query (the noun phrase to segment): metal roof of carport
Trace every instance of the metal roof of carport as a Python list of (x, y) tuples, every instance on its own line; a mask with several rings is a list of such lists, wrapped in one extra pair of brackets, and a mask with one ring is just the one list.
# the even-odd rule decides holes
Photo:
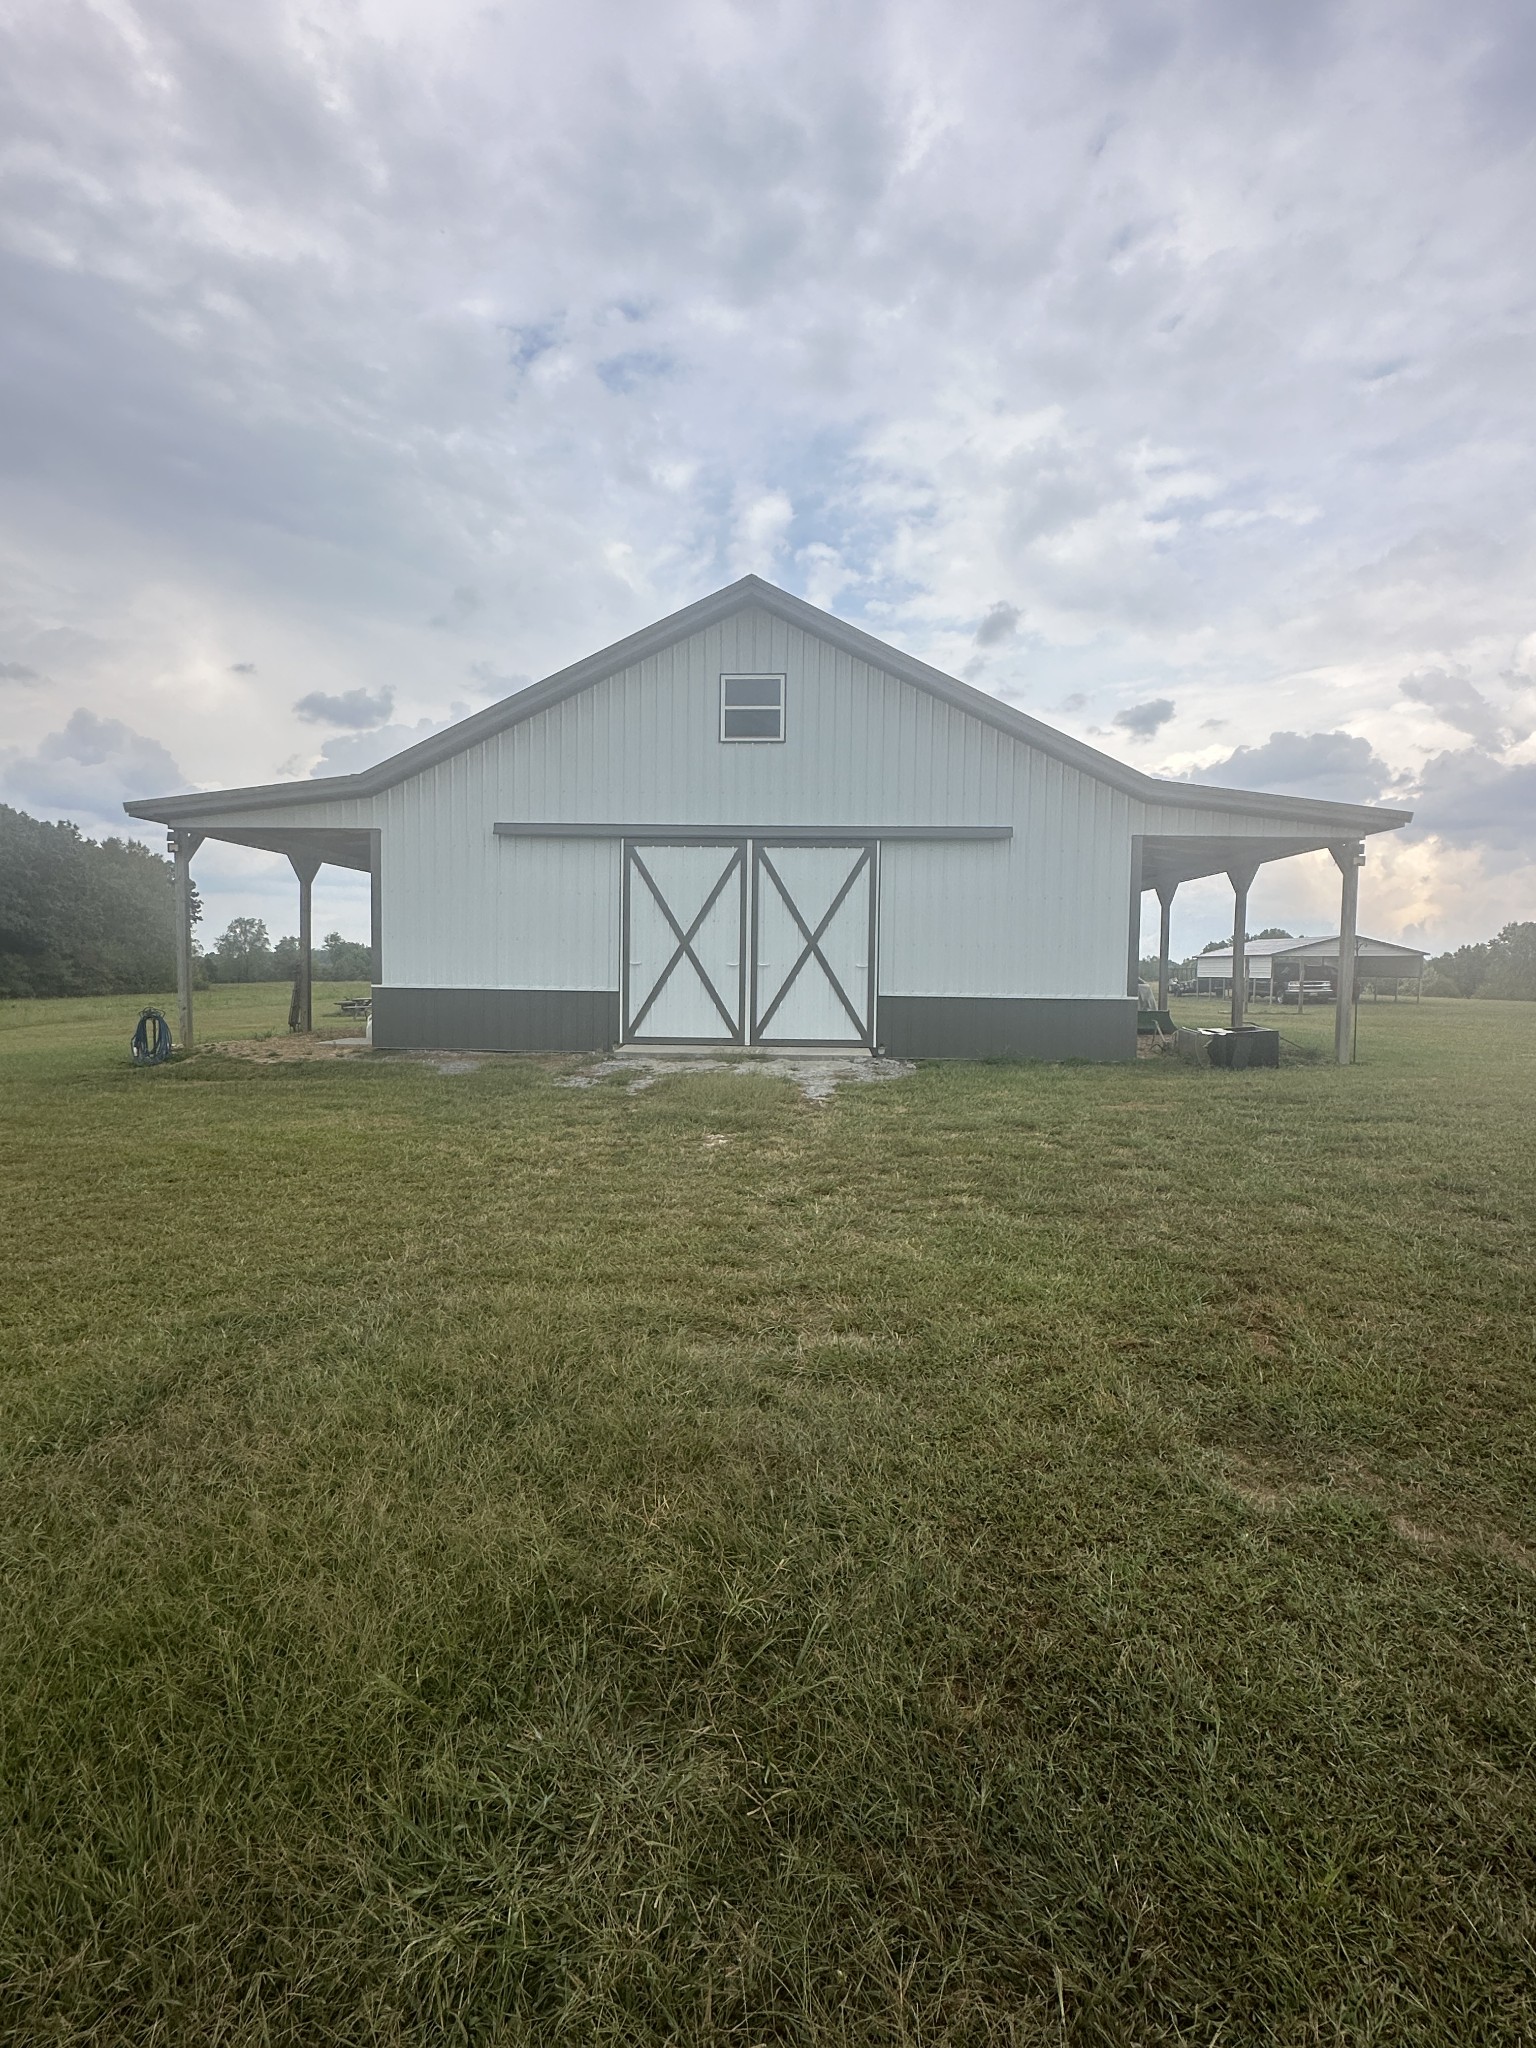
[[(1340, 955), (1340, 938), (1336, 934), (1331, 936), (1248, 940), (1245, 945), (1245, 960), (1283, 964), (1294, 962), (1337, 965)], [(1386, 973), (1398, 967), (1411, 972), (1414, 962), (1422, 965), (1427, 957), (1424, 950), (1358, 935), (1355, 941), (1356, 962), (1379, 962)], [(1201, 966), (1230, 966), (1233, 951), (1228, 947), (1214, 949), (1197, 957)]]
[[(1422, 963), (1427, 957), (1426, 951), (1401, 944), (1357, 935), (1355, 943), (1357, 960), (1372, 960), (1384, 963), (1416, 961)], [(1338, 934), (1330, 937), (1302, 939), (1284, 947), (1275, 957), (1283, 960), (1300, 959), (1325, 962), (1338, 961), (1340, 944)]]
[[(1412, 813), (1155, 778), (1064, 734), (751, 574), (688, 607), (380, 762), (355, 774), (127, 802), (129, 815), (196, 830), (211, 837), (288, 853), (289, 827), (241, 831), (238, 812), (375, 795), (712, 624), (754, 605), (1112, 787), (1151, 805), (1271, 817), (1283, 828), (1275, 834), (1243, 836), (1157, 835), (1143, 839), (1143, 886), (1224, 872), (1235, 863), (1284, 858), (1407, 824)], [(328, 862), (367, 867), (367, 855), (350, 846), (359, 834), (313, 833), (342, 851), (315, 850)]]

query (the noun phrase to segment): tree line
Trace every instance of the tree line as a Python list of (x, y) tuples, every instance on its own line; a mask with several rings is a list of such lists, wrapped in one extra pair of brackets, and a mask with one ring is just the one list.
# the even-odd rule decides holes
[[(271, 941), (264, 920), (243, 917), (234, 919), (209, 950), (198, 957), (202, 975), (209, 983), (292, 980), (298, 968), (299, 939), (293, 934)], [(342, 981), (372, 981), (372, 956), (370, 946), (344, 939), (339, 932), (331, 932), (312, 952), (312, 975), (315, 980)]]
[(42, 821), (0, 804), (0, 996), (61, 996), (162, 990), (175, 984), (175, 929), (172, 862), (137, 841), (109, 837), (99, 842), (84, 836), (73, 823)]
[(1448, 951), (1430, 960), (1425, 983), (1426, 992), (1453, 996), (1536, 1000), (1536, 921), (1508, 922), (1494, 938)]
[[(39, 820), (0, 803), (0, 997), (40, 997), (163, 992), (176, 986), (173, 862), (138, 841), (111, 837), (93, 841), (71, 823)], [(290, 934), (272, 943), (261, 919), (238, 918), (204, 951), (194, 937), (203, 910), (194, 884), (192, 898), (196, 983), (292, 979), (297, 969), (298, 939)], [(370, 981), (371, 948), (331, 932), (312, 954), (312, 973), (319, 980)]]

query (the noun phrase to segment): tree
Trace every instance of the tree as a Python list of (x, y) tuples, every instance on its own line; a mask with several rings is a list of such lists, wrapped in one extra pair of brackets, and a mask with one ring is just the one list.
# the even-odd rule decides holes
[(361, 943), (344, 939), (338, 931), (326, 935), (323, 946), (315, 956), (314, 971), (317, 979), (332, 981), (372, 981), (372, 952), (370, 947)]
[(1434, 958), (1429, 964), (1437, 983), (1444, 985), (1448, 992), (1463, 997), (1471, 997), (1477, 994), (1488, 978), (1491, 964), (1489, 944), (1479, 943), (1463, 946)]
[(1536, 1000), (1536, 922), (1512, 922), (1503, 927), (1496, 938), (1488, 943), (1488, 973), (1479, 993), (1489, 997), (1523, 1000)]
[(240, 916), (233, 920), (216, 942), (207, 960), (210, 977), (223, 982), (251, 982), (272, 978), (272, 952), (264, 920)]
[[(175, 984), (175, 921), (171, 863), (139, 842), (110, 837), (98, 843), (82, 834), (74, 823), (41, 821), (0, 804), (0, 997), (162, 992)], [(194, 892), (192, 911), (195, 922), (202, 910)]]

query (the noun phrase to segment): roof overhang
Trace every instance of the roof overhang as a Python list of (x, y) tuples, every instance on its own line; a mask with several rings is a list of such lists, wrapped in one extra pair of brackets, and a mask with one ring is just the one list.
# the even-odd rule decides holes
[(373, 833), (367, 829), (308, 827), (264, 827), (255, 831), (214, 819), (206, 824), (194, 824), (181, 828), (195, 833), (198, 837), (283, 854), (297, 861), (307, 861), (371, 872)]
[(1142, 841), (1141, 885), (1143, 890), (1170, 888), (1194, 879), (1245, 871), (1257, 865), (1319, 851), (1360, 838), (1366, 830), (1379, 831), (1392, 827), (1382, 819), (1406, 822), (1407, 814), (1376, 812), (1368, 814), (1377, 821), (1369, 827), (1343, 827), (1325, 834), (1288, 833), (1282, 829), (1273, 834), (1221, 835), (1146, 835)]

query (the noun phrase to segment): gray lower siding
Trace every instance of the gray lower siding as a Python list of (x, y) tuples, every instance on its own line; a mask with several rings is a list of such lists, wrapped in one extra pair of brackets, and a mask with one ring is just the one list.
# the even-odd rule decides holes
[(1134, 1060), (1137, 1051), (1136, 998), (1021, 998), (882, 995), (878, 1003), (878, 1036), (883, 1047), (891, 1056), (975, 1059), (1007, 1057), (1054, 1061), (1072, 1058), (1100, 1061)]
[[(893, 1056), (910, 1057), (1130, 1060), (1136, 1055), (1136, 999), (880, 996), (878, 1032), (884, 1049)], [(620, 1012), (618, 991), (409, 988), (381, 986), (373, 989), (372, 1038), (375, 1048), (538, 1052), (603, 1050), (619, 1041)]]
[(619, 1031), (619, 993), (596, 990), (409, 988), (384, 986), (372, 990), (372, 1042), (376, 1048), (414, 1049), (418, 1048), (518, 1052), (603, 1050), (616, 1041)]

